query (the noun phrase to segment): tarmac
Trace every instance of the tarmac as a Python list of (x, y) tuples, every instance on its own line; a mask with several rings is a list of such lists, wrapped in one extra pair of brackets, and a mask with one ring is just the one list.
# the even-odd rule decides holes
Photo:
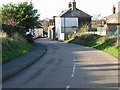
[(34, 62), (38, 60), (46, 53), (47, 49), (45, 46), (37, 42), (35, 42), (35, 48), (30, 52), (22, 56), (16, 58), (10, 62), (2, 65), (2, 81), (4, 81), (15, 75), (21, 71), (22, 71), (26, 68), (34, 63)]

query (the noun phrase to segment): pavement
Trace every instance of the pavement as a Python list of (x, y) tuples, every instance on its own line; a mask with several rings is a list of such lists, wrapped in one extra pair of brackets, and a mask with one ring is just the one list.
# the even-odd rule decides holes
[(55, 89), (59, 88), (63, 88), (64, 90), (68, 90), (72, 88), (89, 88), (87, 89), (79, 89), (82, 90), (99, 90), (93, 88), (103, 88), (103, 90), (105, 90), (105, 88), (108, 88), (107, 90), (110, 88), (116, 88), (113, 90), (117, 90), (119, 82), (118, 81), (119, 77), (118, 76), (118, 60), (119, 59), (115, 58), (109, 54), (99, 50), (92, 48), (74, 44), (69, 44), (62, 42), (52, 41), (42, 38), (44, 39), (37, 39), (37, 42), (41, 43), (47, 47), (47, 51), (45, 55), (33, 64), (16, 75), (14, 76), (2, 83), (2, 87), (5, 88), (21, 88), (26, 90), (26, 88), (38, 88), (38, 90), (40, 90), (43, 88), (55, 88)]
[(16, 58), (12, 61), (6, 64), (3, 64), (2, 67), (2, 81), (4, 81), (15, 75), (21, 71), (22, 71), (26, 68), (31, 65), (38, 60), (46, 53), (47, 49), (46, 47), (38, 42), (35, 42), (35, 46), (36, 45), (34, 49), (30, 52), (22, 56)]

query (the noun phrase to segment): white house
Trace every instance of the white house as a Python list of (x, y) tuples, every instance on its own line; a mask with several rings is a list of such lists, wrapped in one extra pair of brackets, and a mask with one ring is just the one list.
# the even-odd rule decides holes
[(59, 15), (55, 17), (55, 38), (57, 38), (59, 40), (63, 40), (67, 39), (68, 34), (73, 33), (75, 33), (79, 31), (81, 26), (83, 25), (87, 25), (85, 24), (89, 25), (90, 28), (91, 24), (90, 26), (91, 20), (91, 16), (84, 12), (76, 8), (76, 4), (75, 0), (71, 3), (72, 2), (69, 2), (68, 9), (69, 10), (61, 11), (63, 12)]

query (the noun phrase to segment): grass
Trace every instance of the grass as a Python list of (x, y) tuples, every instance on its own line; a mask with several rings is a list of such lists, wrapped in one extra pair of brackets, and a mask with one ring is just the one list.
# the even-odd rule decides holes
[(3, 64), (9, 62), (15, 58), (19, 56), (21, 56), (31, 51), (32, 50), (34, 46), (30, 44), (25, 44), (27, 45), (24, 45), (21, 47), (17, 49), (14, 49), (10, 51), (6, 51), (5, 54), (3, 50), (3, 55), (2, 62)]
[(18, 34), (14, 34), (12, 37), (4, 36), (6, 37), (1, 37), (0, 39), (2, 39), (2, 60), (0, 60), (0, 63), (3, 63), (4, 64), (11, 61), (15, 58), (19, 56), (23, 55), (31, 51), (34, 47), (34, 45), (29, 43), (28, 42), (27, 40)]
[(120, 61), (120, 57), (119, 55), (120, 47), (119, 49), (120, 45), (118, 44), (117, 43), (117, 38), (114, 36), (107, 37), (105, 36), (101, 36), (93, 34), (79, 34), (79, 37), (78, 35), (68, 39), (69, 40), (67, 40), (64, 42), (71, 43), (82, 45), (87, 46), (101, 50), (106, 52), (119, 59)]

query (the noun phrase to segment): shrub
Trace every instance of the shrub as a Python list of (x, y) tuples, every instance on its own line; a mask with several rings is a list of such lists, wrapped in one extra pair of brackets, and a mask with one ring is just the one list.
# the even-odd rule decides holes
[(34, 43), (33, 36), (30, 34), (29, 33), (26, 37), (28, 42), (32, 44)]
[(120, 38), (117, 38), (117, 40), (115, 44), (115, 48), (120, 49)]
[(89, 31), (89, 27), (86, 23), (86, 25), (83, 25), (80, 29), (80, 33), (83, 33), (81, 34), (88, 32)]
[(16, 33), (14, 32), (21, 34), (19, 35), (24, 35), (26, 31), (25, 29), (17, 26), (8, 25), (4, 24), (2, 24), (2, 29), (6, 34), (7, 32), (7, 35), (11, 37), (13, 34), (14, 33)]
[(83, 34), (79, 36), (79, 39), (84, 40), (89, 42), (95, 40), (96, 40), (101, 36), (94, 34)]
[(13, 37), (7, 37), (9, 36), (3, 37), (0, 38), (1, 40), (2, 38), (2, 59), (4, 60), (0, 61), (0, 62), (5, 63), (9, 61), (17, 56), (21, 55), (29, 51), (33, 48), (33, 47), (34, 46), (29, 43), (28, 42), (26, 39), (17, 33), (15, 33), (11, 36)]
[(117, 37), (113, 36), (109, 36), (111, 37), (106, 38), (105, 43), (106, 45), (111, 46), (115, 46), (115, 45), (117, 41)]

